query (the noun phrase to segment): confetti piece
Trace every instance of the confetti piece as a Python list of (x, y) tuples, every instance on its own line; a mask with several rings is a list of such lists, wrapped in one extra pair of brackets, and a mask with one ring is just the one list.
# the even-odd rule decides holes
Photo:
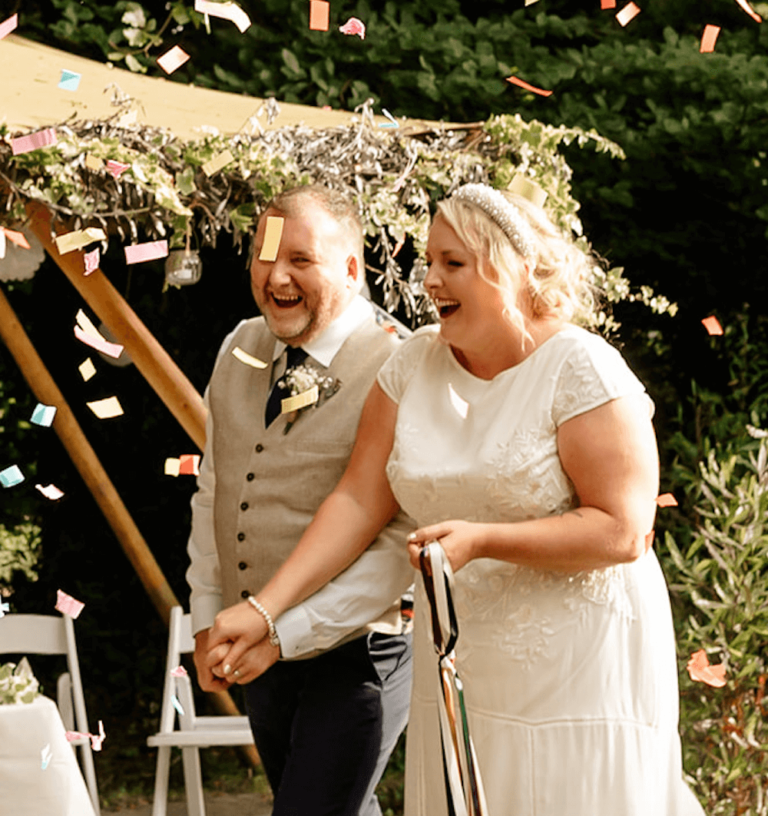
[(393, 260), (399, 253), (404, 245), (405, 241), (405, 233), (402, 238), (399, 240), (397, 242), (392, 253)]
[(164, 475), (168, 475), (178, 477), (180, 470), (180, 460), (177, 458), (170, 457), (166, 459), (164, 465)]
[(167, 239), (124, 247), (127, 264), (139, 263), (154, 260), (168, 256), (168, 248)]
[(703, 682), (714, 687), (722, 687), (726, 685), (725, 676), (725, 668), (724, 664), (710, 665), (705, 650), (702, 649), (692, 654), (687, 664), (687, 668), (689, 675), (693, 681)]
[(665, 493), (659, 495), (656, 499), (656, 504), (660, 507), (665, 507), (678, 506), (678, 502), (672, 493)]
[(268, 216), (266, 226), (263, 244), (259, 256), (260, 261), (275, 262), (278, 252), (283, 229), (284, 219), (281, 217)]
[(106, 235), (101, 228), (92, 227), (84, 230), (74, 231), (58, 236), (54, 239), (59, 253), (63, 255), (75, 250), (80, 249), (96, 241), (106, 240)]
[(50, 128), (25, 136), (16, 138), (11, 140), (12, 150), (13, 155), (18, 155), (55, 144), (57, 141), (57, 136), (54, 128)]
[(106, 163), (106, 170), (116, 179), (120, 177), (122, 173), (129, 169), (130, 165), (113, 160), (108, 160)]
[(700, 53), (710, 53), (714, 52), (716, 42), (721, 29), (719, 26), (709, 25), (708, 23), (705, 27), (702, 37), (700, 47)]
[(21, 471), (17, 465), (12, 465), (0, 472), (0, 483), (5, 488), (13, 487), (24, 481), (24, 477)]
[(527, 7), (534, 4), (535, 3), (539, 1), (537, 0), (525, 0), (525, 7)]
[(621, 11), (616, 14), (616, 20), (624, 27), (642, 11), (634, 2), (629, 2)]
[(226, 3), (210, 2), (210, 0), (195, 0), (195, 10), (200, 13), (207, 14), (211, 16), (229, 20), (235, 24), (242, 33), (250, 27), (251, 22), (246, 12), (233, 2)]
[(539, 95), (546, 97), (550, 96), (554, 92), (551, 90), (544, 90), (536, 87), (514, 76), (510, 76), (505, 80), (524, 89)]
[(645, 536), (645, 548), (646, 552), (652, 547), (655, 537), (655, 530), (653, 530)]
[(604, 10), (614, 9), (616, 6), (616, 0), (601, 0), (601, 9)]
[(747, 1), (748, 0), (736, 0), (737, 4), (754, 20), (759, 23), (762, 23), (762, 18), (758, 15)]
[(208, 177), (210, 177), (230, 163), (234, 161), (234, 157), (229, 149), (227, 149), (209, 161), (202, 165), (202, 169)]
[(258, 369), (266, 369), (268, 364), (249, 354), (239, 347), (235, 347), (231, 352), (237, 359), (245, 364)]
[(87, 276), (91, 274), (99, 268), (100, 260), (100, 252), (99, 248), (95, 248), (95, 249), (87, 253), (83, 256), (84, 262), (84, 275)]
[(63, 614), (69, 615), (73, 619), (77, 619), (84, 608), (85, 604), (77, 600), (60, 589), (57, 589), (57, 602), (54, 608)]
[(315, 385), (307, 391), (281, 400), (281, 413), (289, 413), (300, 410), (300, 409), (313, 404), (317, 402), (319, 398), (319, 390), (317, 385)]
[(199, 471), (200, 455), (194, 454), (196, 455), (181, 455), (179, 458), (179, 475), (190, 475), (199, 476)]
[[(361, 39), (365, 40), (366, 29), (365, 24), (357, 18), (351, 17), (345, 24), (339, 27), (340, 32), (346, 35), (358, 35)], [(537, 0), (533, 0), (534, 3)]]
[(462, 419), (466, 419), (467, 413), (468, 413), (469, 403), (460, 396), (455, 390), (450, 382), (448, 386), (450, 400), (454, 409)]
[(58, 88), (70, 91), (77, 91), (78, 89), (81, 78), (81, 74), (76, 72), (70, 71), (66, 69), (62, 69), (61, 73), (61, 77), (58, 84)]
[(310, 12), (309, 29), (319, 31), (328, 31), (329, 27), (329, 19), (330, 3), (325, 0), (310, 0)]
[(97, 171), (101, 169), (104, 164), (102, 160), (94, 156), (87, 154), (85, 158), (85, 166), (92, 170)]
[(0, 41), (18, 27), (18, 14), (14, 14), (0, 25)]
[(90, 737), (93, 751), (101, 751), (103, 742), (105, 740), (106, 736), (102, 720), (99, 720), (99, 734), (97, 735), (89, 734)]
[(724, 334), (722, 327), (718, 319), (714, 316), (709, 316), (701, 321), (710, 336), (720, 335)]
[(10, 607), (9, 603), (0, 603), (0, 618), (4, 616), (5, 614), (10, 612)]
[(184, 677), (188, 676), (188, 671), (182, 666), (180, 665), (171, 670), (171, 676), (176, 677)]
[(137, 123), (138, 113), (135, 109), (122, 114), (116, 122), (116, 126), (121, 127), (126, 127)]
[(380, 123), (378, 127), (390, 127), (399, 128), (399, 123), (386, 108), (382, 108), (382, 114), (389, 119), (389, 123)]
[(49, 764), (52, 757), (52, 751), (49, 744), (45, 744), (47, 745), (41, 750), (41, 768), (43, 771), (46, 770)]
[(177, 45), (166, 52), (157, 59), (158, 65), (169, 75), (188, 61), (191, 57), (184, 50)]
[(49, 406), (39, 403), (38, 403), (33, 411), (30, 421), (35, 424), (45, 427), (50, 427), (56, 414), (57, 408), (54, 406)]
[(543, 207), (547, 197), (548, 193), (535, 182), (521, 174), (519, 172), (513, 179), (508, 189), (512, 192), (525, 198), (532, 202), (536, 206)]
[(74, 328), (75, 335), (80, 341), (93, 348), (107, 355), (116, 359), (121, 355), (124, 349), (122, 345), (109, 342), (103, 337), (83, 311), (79, 310), (76, 317), (77, 324)]
[(100, 400), (86, 403), (96, 416), (101, 419), (112, 418), (123, 415), (124, 412), (117, 397), (114, 396)]
[(184, 710), (181, 704), (176, 695), (172, 695), (171, 700), (173, 706), (181, 717), (185, 716)]
[(86, 382), (92, 378), (96, 373), (96, 369), (90, 357), (89, 357), (77, 368), (83, 380)]
[(50, 500), (54, 501), (58, 500), (64, 496), (64, 492), (57, 488), (55, 485), (51, 484), (44, 486), (40, 484), (36, 484), (35, 487), (41, 494)]
[(2, 231), (5, 237), (13, 243), (18, 246), (25, 249), (30, 249), (30, 245), (26, 237), (22, 232), (11, 230), (7, 228), (0, 227), (0, 231)]

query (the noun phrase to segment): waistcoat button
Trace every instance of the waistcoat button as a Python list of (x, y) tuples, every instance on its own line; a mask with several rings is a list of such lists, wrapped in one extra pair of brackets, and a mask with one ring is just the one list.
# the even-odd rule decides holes
[(241, 542), (245, 540), (246, 536), (245, 537), (245, 533), (241, 532), (237, 534), (237, 540)]
[(241, 596), (243, 599), (247, 599), (250, 595), (251, 594), (249, 590), (246, 589), (240, 592)]
[(247, 569), (247, 563), (243, 561), (242, 561), (238, 563), (238, 567), (240, 570), (244, 570)]
[(247, 510), (249, 506), (247, 502), (243, 502), (242, 504), (241, 502), (240, 509), (243, 511)]
[(255, 474), (251, 472), (249, 472), (246, 477), (247, 481), (251, 481), (255, 478)]
[(258, 453), (262, 452), (264, 450), (264, 446), (260, 443), (255, 446), (255, 451)]

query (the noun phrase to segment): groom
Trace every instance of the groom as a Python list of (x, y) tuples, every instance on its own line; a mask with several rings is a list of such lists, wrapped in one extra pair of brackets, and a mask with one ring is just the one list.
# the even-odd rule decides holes
[[(341, 194), (317, 185), (287, 190), (272, 201), (259, 220), (250, 267), (253, 294), (262, 316), (241, 322), (222, 344), (206, 395), (208, 407), (207, 440), (192, 509), (189, 580), (198, 681), (204, 690), (225, 690), (230, 684), (207, 651), (208, 632), (218, 611), (256, 595), (290, 553), (323, 500), (339, 481), (349, 458), (364, 400), (379, 368), (397, 345), (394, 336), (378, 326), (370, 303), (359, 295), (364, 279), (362, 228), (356, 210)], [(233, 681), (243, 685), (251, 728), (275, 798), (273, 816), (328, 814), (375, 816), (381, 812), (373, 791), (407, 719), (411, 668), (410, 635), (401, 634), (400, 597), (413, 580), (405, 543), (408, 521), (399, 515), (354, 564), (314, 595), (276, 620), (272, 635), (247, 652)], [(317, 400), (303, 407), (285, 405), (282, 401), (310, 389), (317, 384)], [(253, 605), (254, 624), (269, 613)]]

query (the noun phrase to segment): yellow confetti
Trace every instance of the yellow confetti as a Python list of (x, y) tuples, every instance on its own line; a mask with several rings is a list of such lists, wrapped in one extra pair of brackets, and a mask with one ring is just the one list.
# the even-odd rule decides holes
[(266, 368), (268, 364), (249, 354), (239, 347), (235, 347), (232, 351), (233, 356), (245, 364), (258, 369), (262, 369)]
[(263, 243), (259, 256), (260, 261), (275, 262), (279, 249), (284, 223), (284, 219), (281, 217), (268, 216)]
[(227, 149), (206, 163), (202, 165), (202, 169), (208, 177), (213, 175), (230, 163), (234, 161), (234, 157), (228, 148)]
[(282, 400), (281, 403), (281, 413), (290, 413), (313, 404), (317, 402), (319, 398), (319, 387), (316, 385), (309, 390)]

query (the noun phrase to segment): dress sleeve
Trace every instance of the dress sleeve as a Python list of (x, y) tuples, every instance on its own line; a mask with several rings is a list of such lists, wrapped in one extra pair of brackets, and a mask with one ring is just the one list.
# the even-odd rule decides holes
[(428, 326), (418, 330), (399, 347), (384, 364), (378, 373), (377, 382), (388, 397), (398, 404), (404, 393), (428, 347), (433, 343), (437, 341), (434, 327)]
[(596, 408), (614, 399), (632, 395), (645, 395), (649, 405), (649, 412), (653, 415), (653, 404), (643, 385), (629, 367), (619, 352), (599, 336), (586, 333), (566, 358), (559, 372), (552, 409), (552, 417), (556, 427), (570, 419)]

